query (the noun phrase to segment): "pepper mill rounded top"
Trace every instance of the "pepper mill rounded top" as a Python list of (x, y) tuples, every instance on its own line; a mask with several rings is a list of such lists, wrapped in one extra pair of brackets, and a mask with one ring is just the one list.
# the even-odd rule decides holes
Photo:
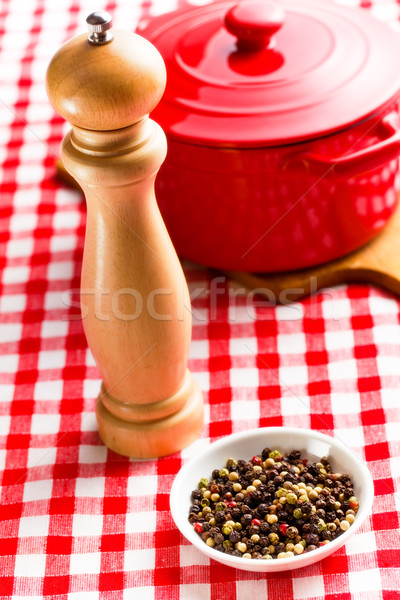
[(91, 130), (106, 131), (124, 128), (137, 122), (153, 110), (160, 100), (165, 88), (166, 74), (164, 62), (160, 54), (152, 44), (137, 34), (123, 31), (111, 31), (111, 16), (103, 11), (90, 14), (87, 20), (90, 35), (84, 34), (76, 36), (62, 46), (52, 59), (47, 70), (46, 81), (47, 92), (53, 108), (64, 118), (74, 126)]

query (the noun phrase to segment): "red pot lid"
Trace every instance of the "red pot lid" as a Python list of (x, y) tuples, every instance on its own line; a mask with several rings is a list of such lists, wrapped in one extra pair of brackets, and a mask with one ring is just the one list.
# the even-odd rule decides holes
[(362, 9), (350, 9), (333, 3), (308, 0), (280, 0), (279, 5), (267, 0), (243, 0), (238, 4), (219, 2), (196, 8), (190, 8), (157, 17), (139, 33), (151, 41), (161, 53), (166, 63), (168, 79), (165, 95), (152, 116), (172, 138), (204, 145), (253, 147), (286, 144), (322, 136), (349, 126), (377, 112), (389, 108), (397, 98), (400, 86), (400, 71), (396, 57), (400, 56), (400, 36)]

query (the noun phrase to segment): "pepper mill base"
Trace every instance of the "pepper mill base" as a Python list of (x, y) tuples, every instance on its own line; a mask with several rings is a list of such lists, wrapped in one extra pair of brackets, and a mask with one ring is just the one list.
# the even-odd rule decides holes
[(197, 438), (203, 427), (203, 399), (201, 390), (188, 369), (183, 384), (179, 391), (171, 397), (153, 404), (132, 404), (115, 399), (105, 390), (103, 384), (96, 407), (96, 416), (98, 424), (100, 438), (107, 447), (116, 453), (133, 458), (147, 459), (160, 457), (172, 454), (181, 450), (193, 442)]

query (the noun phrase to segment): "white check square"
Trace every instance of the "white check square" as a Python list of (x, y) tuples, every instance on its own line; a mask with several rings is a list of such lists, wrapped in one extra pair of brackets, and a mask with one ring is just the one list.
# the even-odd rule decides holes
[(330, 381), (345, 380), (357, 380), (357, 365), (356, 360), (352, 359), (347, 360), (339, 361), (334, 362), (332, 361), (328, 363), (328, 373)]
[(54, 350), (52, 351), (42, 351), (39, 353), (38, 366), (39, 370), (56, 369), (61, 369), (65, 367), (66, 359), (66, 350)]
[(190, 545), (180, 546), (180, 558), (179, 563), (181, 567), (195, 566), (200, 565), (204, 565), (208, 566), (210, 564), (210, 560), (208, 556), (199, 551), (196, 547), (191, 544)]
[(54, 262), (49, 265), (47, 273), (47, 276), (50, 281), (67, 280), (73, 279), (75, 265), (72, 261), (65, 261), (63, 262)]
[(60, 425), (60, 421), (61, 417), (59, 414), (33, 414), (31, 421), (31, 434), (54, 434), (58, 433)]
[(65, 337), (68, 332), (68, 328), (69, 324), (68, 321), (56, 320), (48, 321), (50, 320), (46, 320), (42, 322), (41, 337), (44, 338)]
[(397, 315), (398, 311), (398, 302), (393, 298), (387, 298), (379, 296), (370, 296), (368, 300), (369, 302), (369, 310), (372, 315), (387, 315), (392, 314)]
[(306, 339), (304, 333), (295, 333), (291, 334), (279, 334), (277, 338), (278, 353), (289, 354), (302, 354), (306, 352)]
[(360, 406), (360, 398), (358, 392), (352, 393), (331, 393), (331, 402), (332, 412), (334, 415), (351, 414), (360, 414), (361, 407)]
[(25, 266), (13, 266), (11, 267), (5, 267), (3, 271), (3, 276), (2, 278), (3, 284), (8, 284), (23, 283), (29, 280), (29, 267)]
[(17, 371), (19, 359), (19, 355), (15, 354), (10, 354), (6, 355), (0, 356), (0, 372), (3, 373), (14, 373)]
[[(11, 232), (16, 233), (24, 231), (33, 231), (37, 224), (38, 217), (36, 213), (20, 213), (16, 212), (10, 219), (10, 223), (9, 227)], [(19, 190), (14, 197), (14, 203), (17, 207), (21, 203), (28, 204), (31, 200), (33, 195), (35, 199), (35, 206), (40, 198), (39, 197), (34, 190), (25, 191)]]
[(352, 317), (351, 301), (347, 298), (337, 298), (337, 290), (331, 290), (327, 289), (322, 292), (324, 298), (321, 303), (322, 311), (324, 319), (328, 322), (333, 320), (336, 321)]
[(156, 524), (156, 511), (147, 511), (149, 512), (131, 513), (126, 514), (126, 533), (154, 532)]
[(124, 571), (132, 571), (153, 570), (155, 567), (155, 548), (146, 549), (128, 550), (124, 552)]
[(250, 400), (232, 400), (231, 405), (231, 415), (232, 421), (247, 421), (258, 420), (260, 416), (260, 408), (258, 400), (254, 401)]
[(0, 313), (6, 313), (21, 312), (25, 310), (26, 304), (26, 295), (22, 294), (15, 294), (11, 295), (3, 295), (0, 299)]
[(325, 346), (328, 351), (340, 350), (344, 349), (353, 348), (355, 344), (353, 330), (345, 330), (343, 331), (325, 331), (324, 338), (325, 336)]
[(39, 578), (44, 577), (45, 571), (46, 559), (46, 555), (40, 554), (17, 554), (15, 559), (14, 572), (14, 576), (21, 577), (28, 577)]
[(397, 324), (392, 324), (386, 325), (378, 325), (374, 326), (372, 330), (375, 343), (378, 344), (389, 344), (397, 346), (399, 342), (400, 336), (400, 326)]
[(180, 584), (180, 600), (210, 600), (211, 596), (211, 589), (209, 584), (199, 583), (194, 584)]
[(142, 496), (155, 495), (157, 491), (157, 477), (153, 475), (146, 476), (133, 476), (129, 477), (127, 487), (127, 496)]
[[(155, 587), (135, 587), (133, 588), (127, 588), (123, 590), (123, 600), (154, 600), (155, 596)], [(179, 599), (182, 600), (182, 598)]]
[(101, 498), (105, 497), (104, 496), (105, 477), (89, 477), (85, 478), (79, 477), (76, 479), (75, 494), (76, 497)]
[(105, 463), (107, 456), (107, 448), (103, 445), (81, 445), (79, 449), (79, 464), (92, 464)]
[(189, 354), (189, 359), (205, 359), (209, 357), (209, 340), (192, 340), (190, 345)]
[(382, 584), (380, 576), (379, 569), (370, 569), (367, 571), (363, 570), (359, 571), (349, 571), (348, 575), (350, 592), (358, 596), (364, 592), (370, 594), (369, 598), (380, 597), (382, 588)]
[(0, 343), (13, 342), (19, 341), (21, 337), (22, 329), (22, 324), (18, 323), (0, 323)]
[(315, 576), (303, 577), (293, 577), (293, 598), (296, 600), (300, 600), (315, 599), (324, 598), (324, 581), (322, 575), (313, 575)]
[(230, 370), (230, 379), (232, 387), (258, 387), (259, 383), (259, 376), (258, 369), (254, 368), (248, 368), (238, 369), (234, 368)]
[(7, 256), (11, 258), (26, 257), (31, 256), (33, 249), (33, 245), (34, 243), (32, 238), (26, 238), (22, 239), (18, 239), (10, 240), (7, 245)]
[(376, 357), (378, 372), (379, 376), (391, 376), (396, 377), (400, 372), (400, 356), (388, 355), (379, 355)]
[(46, 537), (48, 534), (50, 515), (34, 515), (26, 517), (20, 517), (19, 524), (18, 537)]
[(77, 242), (77, 237), (73, 235), (55, 235), (51, 238), (50, 245), (50, 250), (52, 253), (70, 251), (74, 250), (76, 246)]
[(103, 519), (103, 515), (85, 514), (75, 514), (73, 517), (72, 535), (75, 537), (90, 536), (96, 536), (100, 537), (102, 533)]
[(277, 376), (277, 385), (280, 381), (280, 383), (283, 388), (289, 388), (292, 386), (302, 386), (307, 385), (308, 381), (308, 370), (307, 365), (294, 365), (292, 366), (280, 366), (278, 370), (276, 370)]
[(229, 352), (231, 356), (246, 356), (250, 355), (256, 356), (258, 351), (257, 339), (253, 337), (246, 338), (230, 338), (230, 347)]
[(26, 502), (38, 500), (46, 500), (51, 498), (52, 493), (53, 481), (51, 480), (39, 480), (37, 481), (32, 481), (24, 483), (23, 501)]
[(28, 453), (28, 457), (27, 464), (28, 468), (37, 467), (37, 466), (54, 465), (56, 461), (57, 453), (57, 447), (51, 447), (45, 448), (29, 448)]
[(53, 227), (56, 229), (71, 229), (75, 228), (79, 225), (80, 219), (80, 213), (77, 209), (76, 211), (60, 211), (55, 214), (53, 221)]
[(63, 381), (59, 380), (55, 380), (53, 381), (43, 381), (35, 383), (34, 394), (34, 399), (39, 401), (43, 401), (48, 400), (58, 401), (62, 399), (63, 391)]
[(96, 574), (100, 573), (101, 552), (90, 552), (92, 553), (78, 554), (72, 554), (70, 560), (70, 575), (89, 574)]

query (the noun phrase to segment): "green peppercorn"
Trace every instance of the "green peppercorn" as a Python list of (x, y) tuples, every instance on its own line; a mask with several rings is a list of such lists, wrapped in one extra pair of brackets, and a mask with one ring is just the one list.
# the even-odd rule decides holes
[(320, 534), (323, 531), (327, 530), (327, 526), (323, 520), (321, 519), (320, 518), (317, 524)]
[(269, 540), (271, 543), (271, 544), (275, 546), (276, 545), (279, 543), (279, 536), (275, 533), (270, 533), (268, 536)]
[(286, 500), (288, 504), (295, 504), (297, 501), (297, 495), (295, 494), (296, 493), (290, 492), (286, 495)]
[(301, 519), (303, 515), (302, 510), (299, 508), (295, 508), (293, 511), (293, 517), (296, 519)]
[(215, 506), (215, 510), (216, 512), (221, 511), (223, 511), (226, 507), (225, 503), (221, 502), (218, 502)]
[(223, 546), (225, 549), (232, 548), (233, 546), (232, 542), (228, 540), (224, 540), (223, 545)]
[(229, 472), (228, 469), (224, 468), (222, 468), (219, 472), (219, 477), (223, 478), (227, 478), (229, 476)]
[(226, 466), (228, 469), (231, 468), (236, 468), (238, 464), (236, 460), (232, 458), (228, 458), (226, 462)]
[(269, 458), (275, 459), (276, 457), (281, 456), (281, 454), (278, 450), (274, 450), (269, 453)]
[(233, 527), (230, 525), (224, 524), (226, 525), (223, 525), (221, 530), (224, 535), (229, 536), (229, 534), (233, 531)]
[(210, 504), (210, 502), (208, 498), (202, 498), (201, 502), (200, 503), (202, 507), (208, 507)]
[(208, 484), (208, 479), (204, 477), (202, 478), (201, 478), (198, 484), (198, 488), (200, 489), (203, 488), (207, 488)]

